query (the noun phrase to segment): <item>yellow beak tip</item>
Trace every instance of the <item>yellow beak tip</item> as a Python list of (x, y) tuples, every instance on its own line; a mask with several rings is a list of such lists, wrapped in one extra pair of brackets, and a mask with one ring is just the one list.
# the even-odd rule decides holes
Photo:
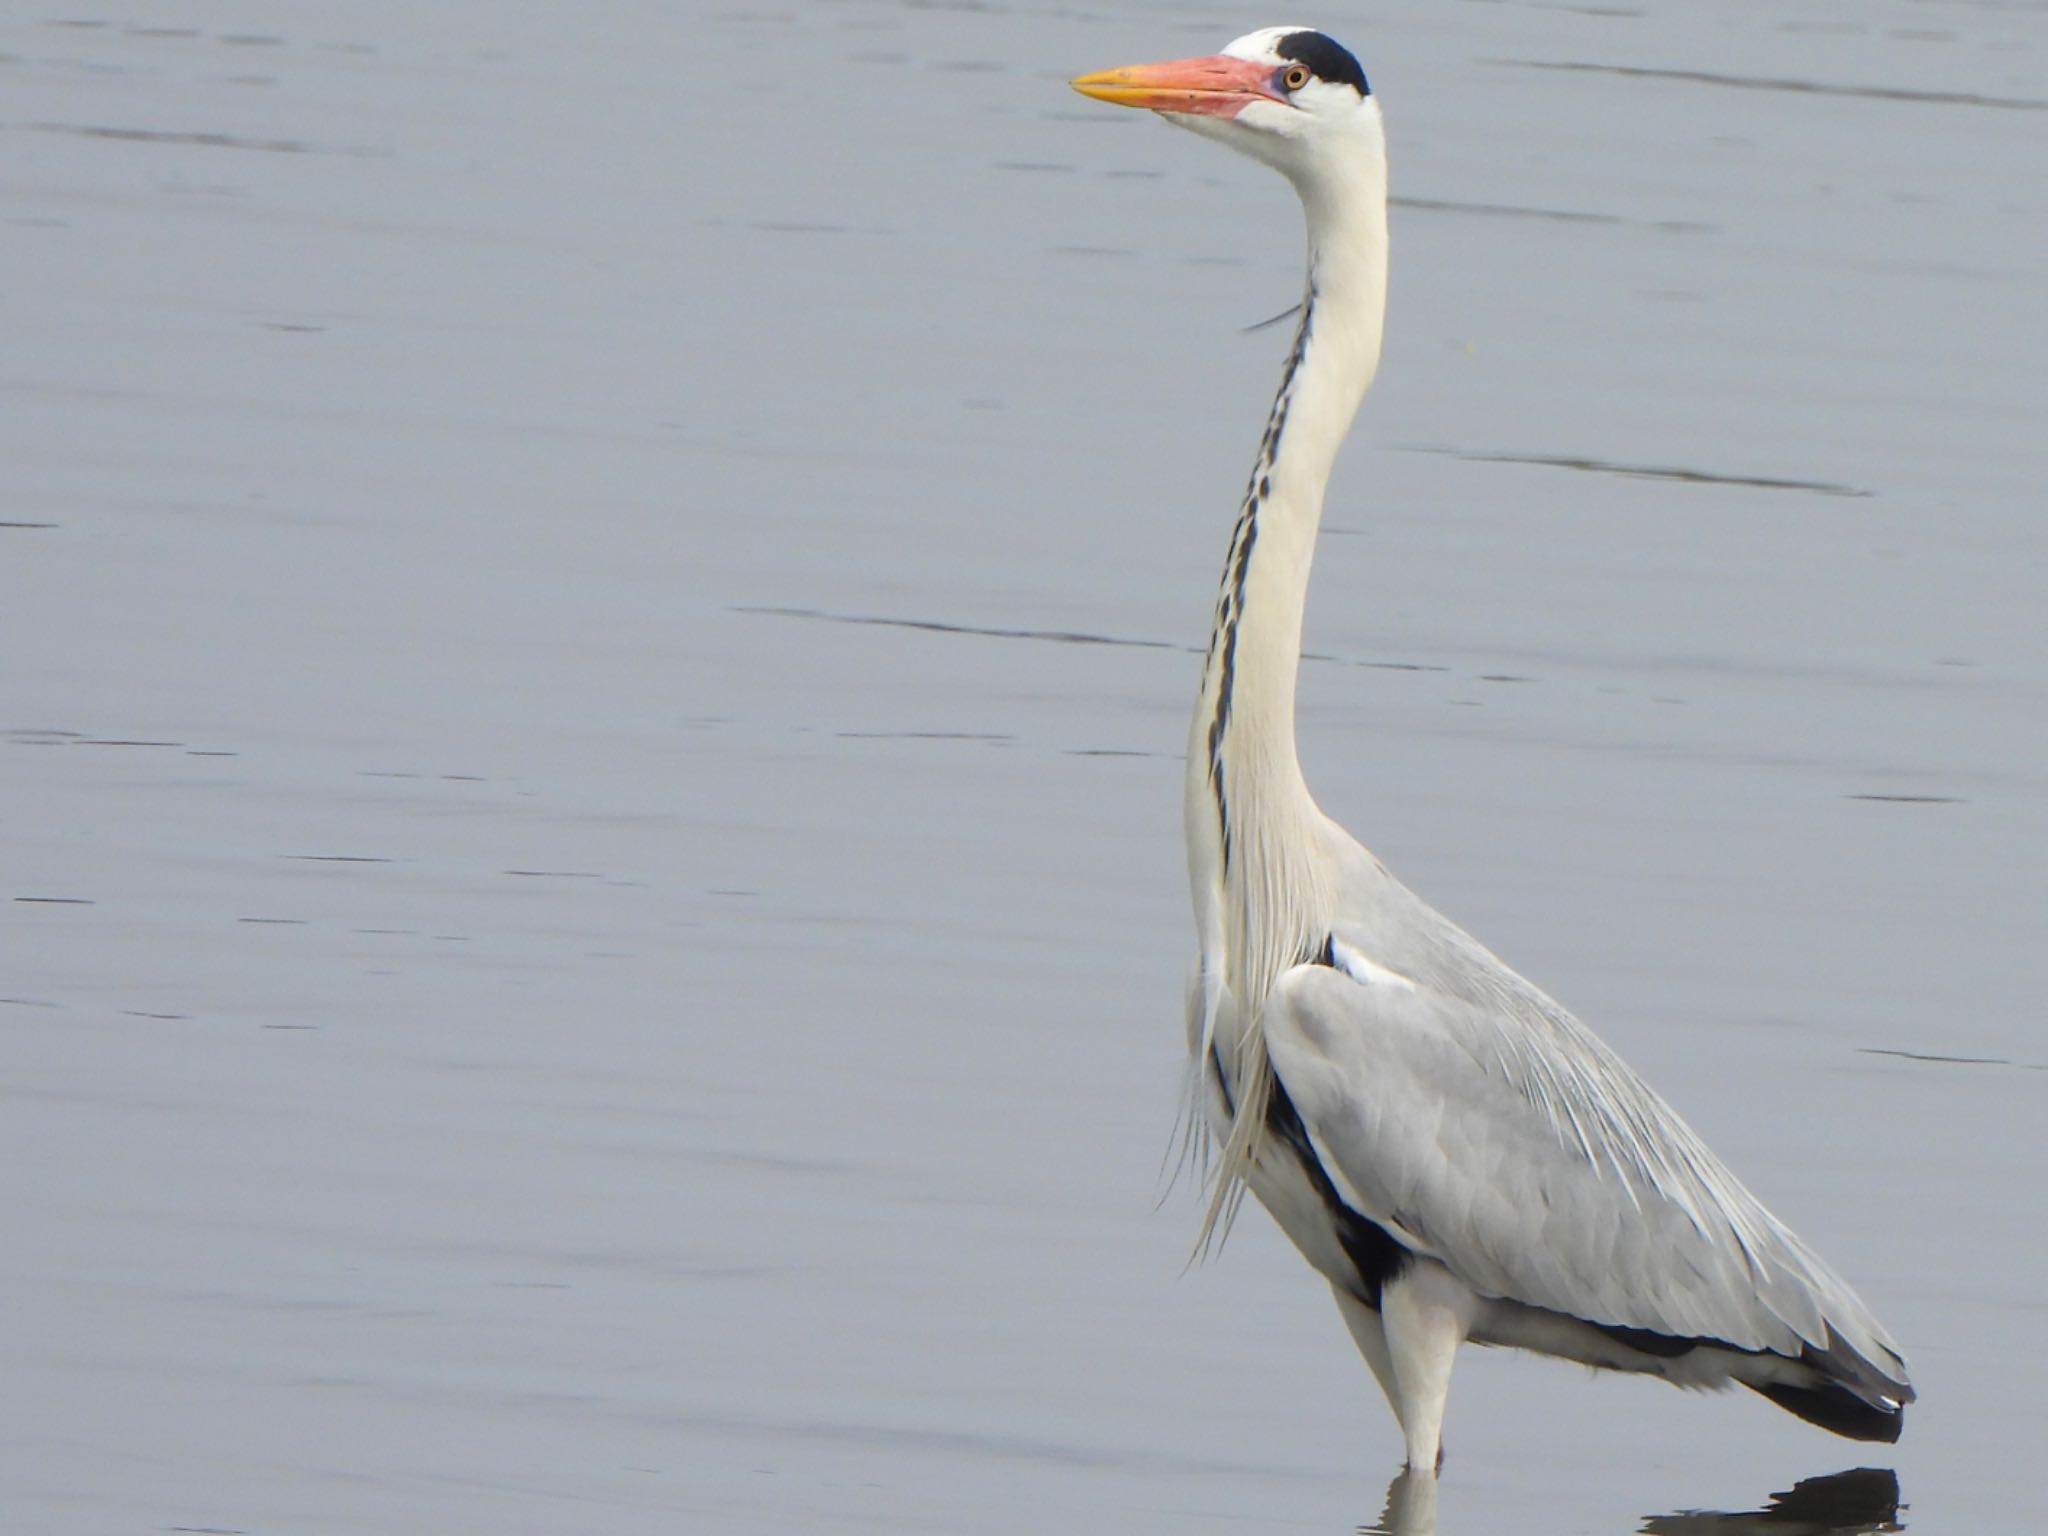
[(1069, 81), (1070, 87), (1078, 93), (1093, 99), (1115, 102), (1121, 101), (1129, 93), (1130, 87), (1118, 78), (1120, 71), (1102, 71), (1075, 77)]

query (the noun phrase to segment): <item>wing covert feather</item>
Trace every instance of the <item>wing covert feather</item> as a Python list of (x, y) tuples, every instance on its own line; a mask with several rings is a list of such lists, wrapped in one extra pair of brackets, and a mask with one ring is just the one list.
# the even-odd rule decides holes
[(1262, 1019), (1272, 1063), (1337, 1188), (1365, 1215), (1396, 1230), (1480, 1292), (1592, 1321), (1797, 1355), (1803, 1343), (1826, 1348), (1829, 1326), (1872, 1361), (1885, 1361), (1890, 1344), (1853, 1292), (1746, 1191), (1672, 1110), (1592, 1034), (1537, 993), (1478, 1002), (1419, 987), (1372, 986), (1327, 965), (1302, 965), (1281, 976)]

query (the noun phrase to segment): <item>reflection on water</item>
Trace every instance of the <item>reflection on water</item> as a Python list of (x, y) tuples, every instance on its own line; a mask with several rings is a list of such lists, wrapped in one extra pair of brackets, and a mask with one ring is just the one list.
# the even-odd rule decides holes
[[(1896, 1475), (1889, 1469), (1861, 1468), (1803, 1480), (1789, 1491), (1773, 1494), (1764, 1509), (1742, 1512), (1694, 1510), (1646, 1517), (1640, 1536), (1875, 1536), (1904, 1530), (1897, 1520), (1899, 1493)], [(1403, 1472), (1389, 1486), (1385, 1509), (1378, 1524), (1361, 1528), (1361, 1536), (1437, 1536), (1437, 1479)]]
[(1904, 1530), (1897, 1520), (1899, 1492), (1896, 1474), (1889, 1469), (1861, 1468), (1801, 1481), (1790, 1491), (1774, 1494), (1764, 1510), (1745, 1513), (1697, 1511), (1648, 1518), (1642, 1528), (1644, 1536), (1766, 1536), (1863, 1536)]
[(1361, 1536), (1435, 1536), (1438, 1482), (1434, 1476), (1420, 1476), (1405, 1469), (1389, 1485), (1384, 1511), (1377, 1526), (1361, 1527)]

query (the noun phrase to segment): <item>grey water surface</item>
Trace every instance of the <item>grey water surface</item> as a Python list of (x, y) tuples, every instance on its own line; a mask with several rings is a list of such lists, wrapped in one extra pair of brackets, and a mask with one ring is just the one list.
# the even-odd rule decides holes
[(31, 1532), (1353, 1532), (1975, 1532), (2034, 1528), (2048, 1427), (2048, 1040), (2048, 534), (2041, 525), (2048, 362), (2048, 6), (1966, 0), (1335, 4), (1309, 17), (1357, 47), (1387, 111), (1397, 208), (1389, 349), (1333, 490), (1309, 618), (1302, 753), (1321, 800), (1419, 889), (1601, 1029), (1872, 1303), (1907, 1348), (1922, 1395), (1897, 1449), (1840, 1442), (1765, 1405), (1474, 1352), (1459, 1364), (1434, 1510), (1388, 1495), (1399, 1439), (1320, 1286), (1256, 1211), (1212, 1264), (1185, 1269), (1199, 1201), (1160, 1174), (1175, 1116), (1186, 920), (1177, 758), (1224, 539), (1273, 382), (1301, 269), (1297, 208), (1270, 172), (1064, 87), (1078, 70), (1204, 51), (1282, 15), (1185, 0), (532, 4), (51, 0), (0, 18), (0, 1329), (0, 1525)]

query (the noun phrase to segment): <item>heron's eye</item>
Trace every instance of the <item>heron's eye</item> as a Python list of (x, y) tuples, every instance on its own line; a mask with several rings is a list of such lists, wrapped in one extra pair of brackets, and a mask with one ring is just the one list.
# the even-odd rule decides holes
[(1299, 90), (1306, 86), (1312, 77), (1311, 72), (1306, 66), (1296, 64), (1285, 71), (1282, 80), (1284, 87), (1290, 92)]

